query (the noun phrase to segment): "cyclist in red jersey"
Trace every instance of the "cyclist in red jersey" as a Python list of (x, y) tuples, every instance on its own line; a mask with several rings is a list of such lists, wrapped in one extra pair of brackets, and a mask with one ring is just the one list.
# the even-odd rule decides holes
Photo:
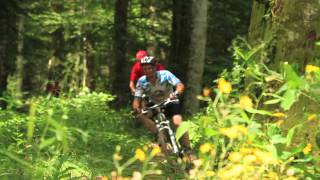
[[(139, 78), (144, 75), (143, 69), (141, 65), (140, 61), (143, 57), (148, 56), (148, 54), (147, 52), (143, 50), (139, 50), (136, 54), (136, 62), (133, 66), (131, 70), (130, 79), (130, 81), (129, 86), (132, 94), (134, 94), (136, 87), (136, 83)], [(163, 70), (165, 69), (164, 66), (159, 63), (157, 63), (156, 66), (157, 71), (159, 70)]]

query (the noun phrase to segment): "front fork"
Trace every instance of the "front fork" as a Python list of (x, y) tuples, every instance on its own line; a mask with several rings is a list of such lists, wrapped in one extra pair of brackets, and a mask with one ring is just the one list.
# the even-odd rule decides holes
[(155, 118), (156, 127), (157, 127), (159, 133), (164, 130), (167, 130), (169, 135), (170, 141), (171, 144), (173, 149), (173, 153), (178, 154), (179, 154), (179, 150), (177, 142), (175, 136), (174, 132), (170, 126), (170, 121), (166, 119), (165, 115), (163, 113), (159, 113), (157, 118)]

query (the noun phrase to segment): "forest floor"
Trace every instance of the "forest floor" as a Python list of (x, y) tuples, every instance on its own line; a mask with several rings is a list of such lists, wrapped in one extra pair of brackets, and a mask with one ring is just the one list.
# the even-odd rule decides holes
[[(113, 155), (115, 152), (115, 148), (118, 144), (121, 148), (120, 155), (122, 156), (122, 160), (120, 161), (120, 165), (125, 163), (128, 159), (132, 158), (135, 154), (136, 149), (141, 148), (141, 149), (145, 146), (151, 149), (155, 144), (153, 135), (146, 130), (142, 125), (137, 123), (132, 116), (123, 117), (123, 113), (115, 113), (113, 117), (118, 120), (113, 122), (111, 121), (107, 124), (100, 126), (99, 129), (95, 129), (94, 133), (90, 136), (94, 137), (95, 141), (91, 141), (87, 148), (78, 154), (86, 154), (85, 158), (89, 168), (92, 172), (92, 176), (98, 177), (105, 176), (110, 176), (110, 172), (116, 171), (113, 160)], [(161, 170), (162, 174), (161, 175), (153, 174), (147, 175), (145, 179), (180, 179), (184, 177), (184, 173), (186, 173), (181, 165), (177, 163), (177, 157), (164, 157), (164, 155), (160, 154), (148, 162), (147, 166), (154, 166), (153, 170)], [(123, 177), (131, 176), (136, 171), (142, 171), (144, 163), (136, 161), (125, 169), (123, 172)]]

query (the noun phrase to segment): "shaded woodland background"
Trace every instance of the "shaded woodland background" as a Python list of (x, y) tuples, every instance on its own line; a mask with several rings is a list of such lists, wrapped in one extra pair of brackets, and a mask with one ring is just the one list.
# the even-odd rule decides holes
[[(16, 94), (22, 97), (48, 93), (48, 89), (56, 90), (58, 85), (61, 92), (75, 92), (82, 88), (98, 91), (107, 91), (117, 95), (116, 106), (121, 107), (129, 103), (128, 79), (130, 68), (134, 61), (135, 52), (140, 49), (146, 49), (186, 84), (185, 105), (186, 113), (191, 114), (199, 110), (199, 103), (196, 97), (204, 86), (213, 86), (212, 82), (222, 70), (232, 66), (230, 47), (233, 40), (238, 37), (248, 37), (248, 42), (253, 46), (266, 43), (261, 59), (275, 69), (283, 60), (302, 65), (298, 68), (302, 72), (304, 66), (319, 56), (319, 50), (314, 46), (314, 42), (319, 39), (319, 6), (316, 0), (309, 1), (257, 0), (252, 1), (230, 0), (223, 1), (217, 0), (204, 1), (180, 0), (165, 0), (160, 2), (151, 0), (133, 0), (109, 1), (93, 0), (81, 1), (77, 0), (67, 1), (12, 1), (2, 2), (1, 10), (0, 47), (1, 52), (0, 65), (0, 93), (2, 97), (10, 81), (15, 83)], [(295, 11), (299, 5), (304, 6), (305, 10)]]
[[(163, 171), (158, 179), (233, 179), (294, 179), (320, 179), (319, 151), (320, 143), (319, 113), (320, 103), (320, 0), (106, 0), (50, 0), (46, 1), (24, 0), (7, 0), (0, 2), (0, 178), (9, 179), (94, 179), (98, 176), (113, 178), (111, 171), (117, 171), (119, 178), (134, 176), (134, 172), (145, 173), (145, 164), (153, 166)], [(139, 162), (134, 152), (151, 140), (145, 129), (136, 127), (130, 110), (132, 97), (128, 88), (130, 68), (135, 63), (135, 53), (141, 49), (147, 50), (187, 85), (183, 97), (183, 108), (186, 120), (176, 134), (189, 131), (194, 150), (209, 166), (195, 167), (194, 178), (183, 169), (182, 164), (175, 168), (169, 163)], [(136, 162), (122, 170), (126, 160)], [(126, 146), (120, 150), (114, 150), (117, 145)], [(240, 152), (244, 146), (251, 152)], [(145, 154), (150, 150), (140, 149)], [(206, 95), (202, 93), (203, 88), (207, 90)], [(115, 167), (117, 159), (121, 165)]]
[[(74, 92), (85, 87), (97, 91), (111, 92), (123, 98), (118, 100), (120, 104), (127, 105), (130, 100), (128, 86), (130, 69), (133, 64), (136, 51), (140, 49), (146, 49), (186, 84), (193, 84), (197, 87), (191, 89), (191, 94), (199, 94), (202, 87), (214, 85), (212, 81), (224, 68), (231, 67), (231, 54), (228, 49), (233, 38), (246, 35), (249, 24), (252, 2), (246, 1), (209, 1), (200, 8), (205, 8), (202, 15), (205, 20), (195, 27), (201, 28), (200, 38), (192, 35), (192, 1), (167, 1), (138, 0), (128, 1), (100, 1), (96, 0), (82, 1), (5, 1), (1, 7), (1, 76), (0, 94), (4, 93), (10, 79), (15, 83), (16, 89), (22, 96), (26, 97), (37, 94), (48, 94), (48, 88), (53, 88), (57, 82), (60, 92)], [(191, 68), (196, 67), (202, 60), (199, 73), (199, 83), (187, 82), (188, 61), (196, 63)], [(193, 45), (202, 39), (203, 42), (199, 49)]]

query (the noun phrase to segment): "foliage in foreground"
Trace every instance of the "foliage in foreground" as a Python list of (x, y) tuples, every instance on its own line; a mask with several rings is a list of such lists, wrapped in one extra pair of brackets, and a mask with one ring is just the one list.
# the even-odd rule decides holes
[(26, 102), (17, 103), (17, 99), (7, 97), (8, 109), (0, 111), (0, 179), (60, 179), (81, 178), (92, 179), (99, 174), (111, 171), (113, 166), (112, 159), (112, 153), (116, 144), (128, 144), (126, 149), (122, 150), (127, 154), (133, 153), (135, 148), (145, 142), (146, 136), (137, 135), (142, 132), (132, 130), (131, 116), (128, 111), (116, 112), (107, 105), (113, 99), (112, 95), (100, 93), (91, 93), (83, 92), (72, 98), (38, 97), (31, 98)]
[[(294, 104), (299, 104), (301, 99), (306, 99), (312, 105), (319, 106), (320, 67), (308, 64), (305, 69), (305, 75), (299, 76), (290, 65), (283, 63), (283, 72), (279, 73), (269, 69), (262, 63), (257, 64), (254, 60), (254, 55), (264, 46), (262, 45), (246, 52), (236, 47), (235, 52), (235, 65), (231, 72), (224, 72), (217, 81), (217, 87), (212, 88), (215, 93), (214, 98), (210, 97), (211, 89), (205, 89), (203, 95), (198, 98), (207, 102), (208, 106), (204, 112), (194, 117), (188, 122), (184, 122), (178, 130), (176, 136), (179, 137), (188, 130), (195, 146), (199, 159), (193, 162), (195, 167), (187, 173), (182, 173), (185, 179), (288, 179), (320, 179), (319, 156), (314, 152), (320, 144), (320, 134), (318, 133), (311, 140), (297, 141), (296, 135), (306, 125), (312, 123), (316, 126), (320, 125), (318, 112), (299, 112), (305, 115), (298, 123), (288, 128), (283, 127), (283, 122), (294, 116), (289, 113)], [(145, 170), (135, 172), (130, 176), (124, 177), (119, 170), (111, 173), (111, 179), (143, 179)], [(142, 150), (141, 154), (149, 153)], [(116, 167), (120, 167), (117, 160)], [(140, 155), (136, 153), (135, 158)]]

